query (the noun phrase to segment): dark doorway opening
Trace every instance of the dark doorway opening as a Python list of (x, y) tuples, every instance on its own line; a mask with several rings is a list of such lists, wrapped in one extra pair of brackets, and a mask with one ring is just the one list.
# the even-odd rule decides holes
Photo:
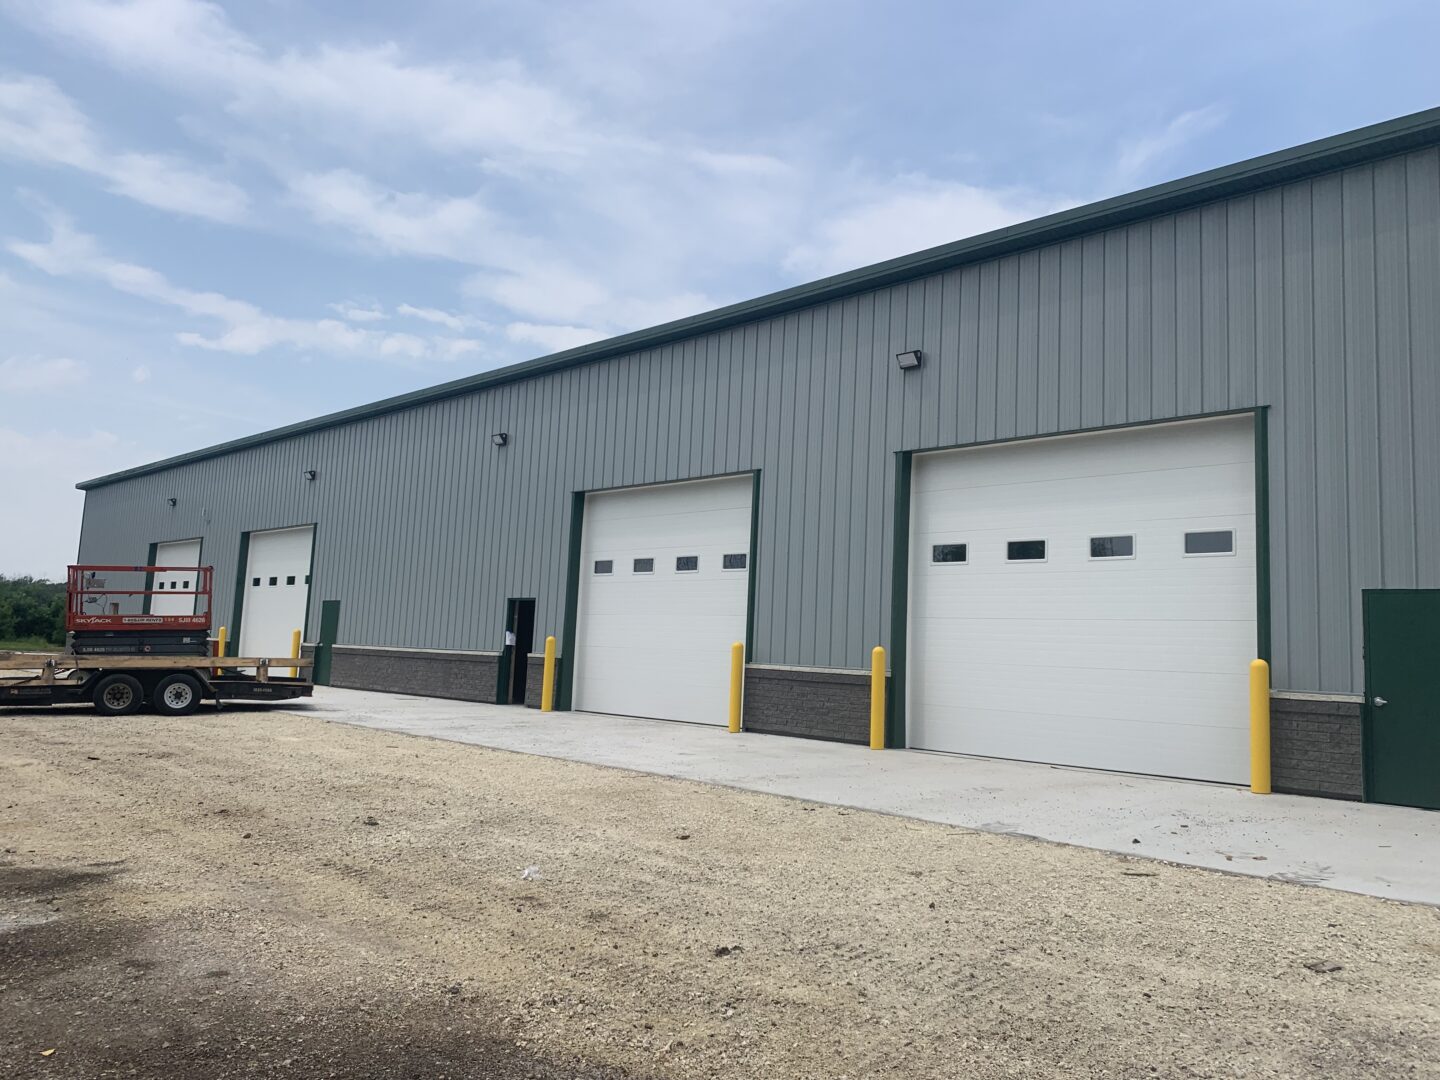
[(535, 600), (531, 598), (512, 598), (507, 601), (505, 632), (505, 645), (500, 664), (500, 684), (496, 702), (503, 704), (525, 704), (530, 654), (533, 650), (534, 634)]

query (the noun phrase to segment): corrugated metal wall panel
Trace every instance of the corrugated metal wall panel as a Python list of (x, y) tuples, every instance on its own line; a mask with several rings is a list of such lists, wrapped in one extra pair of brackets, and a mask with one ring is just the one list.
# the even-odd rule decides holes
[[(317, 522), (310, 634), (318, 627), (319, 598), (342, 601), (342, 637), (353, 643), (463, 649), (498, 649), (506, 596), (535, 596), (541, 633), (561, 625), (570, 491), (760, 469), (755, 661), (863, 668), (873, 643), (888, 643), (895, 452), (1269, 405), (1275, 685), (1308, 691), (1361, 689), (1359, 589), (1440, 585), (1440, 153), (1431, 149), (907, 282), (752, 324), (124, 481), (87, 493), (81, 552), (86, 561), (140, 561), (151, 542), (201, 535), (218, 575), (220, 613), (230, 620), (241, 532)], [(919, 371), (900, 373), (893, 355), (917, 347), (926, 355)]]

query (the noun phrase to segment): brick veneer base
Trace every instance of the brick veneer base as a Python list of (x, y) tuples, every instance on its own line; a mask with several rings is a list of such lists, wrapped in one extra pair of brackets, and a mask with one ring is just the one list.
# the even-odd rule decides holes
[(399, 650), (338, 645), (333, 648), (330, 685), (340, 687), (493, 703), (496, 699), (498, 656), (492, 653), (431, 652), (417, 650)]
[(748, 730), (760, 733), (797, 736), (853, 743), (869, 743), (869, 675), (858, 673), (748, 666), (745, 673), (744, 726)]
[(1272, 788), (1278, 792), (1357, 800), (1363, 798), (1362, 722), (1360, 701), (1321, 700), (1275, 696), (1271, 699), (1272, 758)]

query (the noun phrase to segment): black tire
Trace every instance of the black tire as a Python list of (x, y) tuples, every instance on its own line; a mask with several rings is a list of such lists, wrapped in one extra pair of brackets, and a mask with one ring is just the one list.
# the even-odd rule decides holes
[(202, 701), (202, 689), (200, 683), (191, 674), (175, 673), (167, 676), (157, 683), (151, 695), (150, 706), (155, 713), (166, 716), (183, 716), (194, 712)]
[(92, 695), (92, 700), (96, 710), (105, 715), (112, 716), (128, 715), (137, 712), (142, 706), (144, 699), (142, 687), (138, 680), (128, 675), (116, 673), (103, 676), (97, 683)]

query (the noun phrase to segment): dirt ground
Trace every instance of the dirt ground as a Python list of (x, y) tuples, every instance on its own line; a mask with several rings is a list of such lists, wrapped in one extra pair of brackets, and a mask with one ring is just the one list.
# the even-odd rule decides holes
[(1440, 911), (667, 779), (347, 727), (296, 714), (238, 709), (181, 720), (97, 718), (81, 711), (0, 715), (0, 1072), (4, 1077), (725, 1078), (1440, 1077)]

